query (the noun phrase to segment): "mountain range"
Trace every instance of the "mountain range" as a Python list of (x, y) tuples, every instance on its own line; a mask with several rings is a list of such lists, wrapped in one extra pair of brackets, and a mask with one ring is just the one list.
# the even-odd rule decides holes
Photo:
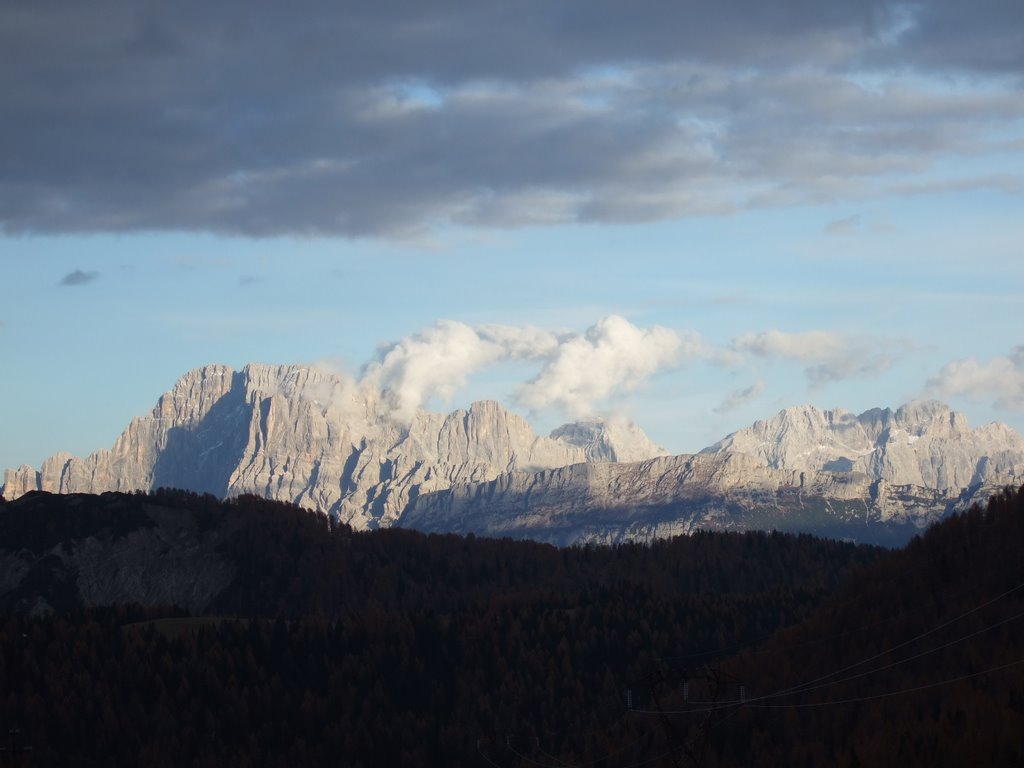
[(1024, 478), (1024, 442), (1016, 431), (998, 423), (972, 429), (964, 417), (938, 402), (920, 402), (858, 414), (804, 406), (784, 410), (693, 455), (669, 456), (633, 424), (595, 419), (565, 425), (542, 437), (521, 417), (490, 400), (445, 415), (420, 409), (409, 422), (397, 420), (385, 394), (315, 367), (251, 365), (237, 371), (222, 365), (207, 366), (185, 374), (146, 416), (134, 418), (112, 447), (81, 458), (58, 452), (37, 469), (27, 466), (5, 471), (3, 497), (12, 500), (34, 489), (60, 493), (94, 493), (176, 487), (223, 497), (253, 494), (314, 509), (361, 530), (399, 525), (424, 530), (532, 538), (561, 544), (651, 539), (702, 529), (732, 530), (775, 529), (810, 532), (862, 541), (899, 544), (929, 523)]

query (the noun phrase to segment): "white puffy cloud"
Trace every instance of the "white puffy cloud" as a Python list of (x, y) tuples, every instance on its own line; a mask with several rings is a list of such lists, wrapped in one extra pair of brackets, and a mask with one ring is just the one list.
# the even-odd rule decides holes
[(507, 360), (536, 360), (542, 364), (538, 375), (521, 385), (515, 395), (516, 402), (534, 411), (552, 407), (578, 417), (591, 412), (599, 403), (639, 387), (660, 369), (688, 357), (712, 357), (714, 353), (696, 333), (680, 333), (664, 327), (639, 328), (621, 316), (608, 315), (583, 333), (558, 333), (528, 326), (484, 325), (474, 327), (448, 319), (382, 348), (377, 359), (364, 367), (361, 384), (381, 391), (390, 404), (395, 419), (408, 421), (433, 396), (451, 398), (473, 372)]
[[(613, 406), (615, 398), (641, 388), (655, 373), (695, 359), (718, 367), (738, 367), (752, 357), (799, 363), (812, 387), (819, 387), (834, 381), (877, 374), (889, 367), (897, 351), (906, 348), (906, 343), (891, 339), (876, 339), (820, 330), (793, 333), (775, 330), (739, 335), (723, 348), (705, 341), (699, 333), (656, 326), (643, 328), (618, 315), (608, 315), (583, 332), (557, 332), (530, 326), (492, 325), (472, 326), (452, 320), (437, 321), (434, 325), (382, 347), (376, 359), (364, 366), (360, 384), (382, 393), (396, 419), (407, 423), (434, 396), (449, 400), (475, 372), (506, 361), (536, 361), (539, 371), (515, 390), (513, 398), (518, 405), (535, 412), (551, 408), (576, 418)], [(725, 397), (715, 411), (728, 412), (760, 396), (767, 384), (760, 380)]]
[(384, 392), (390, 401), (395, 417), (407, 422), (431, 396), (438, 395), (446, 399), (463, 386), (472, 372), (502, 360), (535, 358), (548, 353), (557, 346), (557, 338), (552, 334), (537, 328), (490, 325), (477, 328), (456, 321), (440, 320), (433, 326), (385, 347), (377, 360), (365, 366), (362, 381)]
[(980, 362), (972, 357), (953, 361), (945, 365), (936, 376), (929, 380), (927, 386), (931, 394), (943, 397), (962, 395), (979, 400), (991, 400), (996, 407), (1018, 410), (1024, 410), (1024, 344), (1012, 349), (1008, 355), (995, 357), (987, 362)]
[(697, 334), (682, 335), (670, 329), (656, 326), (648, 329), (639, 328), (620, 316), (613, 315), (602, 319), (582, 335), (563, 339), (538, 375), (519, 389), (516, 400), (533, 411), (553, 406), (564, 409), (574, 416), (585, 415), (599, 402), (622, 392), (635, 390), (659, 369), (674, 364), (684, 356), (695, 356), (703, 353), (704, 345)]

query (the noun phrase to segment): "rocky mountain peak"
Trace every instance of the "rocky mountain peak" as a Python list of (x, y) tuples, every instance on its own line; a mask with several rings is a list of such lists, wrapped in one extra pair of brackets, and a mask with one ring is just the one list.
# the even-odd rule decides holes
[(186, 425), (195, 423), (203, 419), (212, 407), (234, 385), (233, 372), (229, 367), (222, 365), (210, 365), (188, 372), (177, 381), (172, 389), (160, 397), (152, 414), (153, 419), (167, 420), (177, 425)]
[(228, 496), (250, 493), (319, 510), (361, 529), (409, 523), (430, 530), (520, 531), (562, 542), (670, 535), (701, 528), (816, 525), (839, 514), (843, 525), (898, 521), (917, 527), (976, 497), (1024, 477), (1024, 442), (1017, 432), (999, 423), (972, 429), (963, 416), (936, 401), (911, 402), (897, 409), (873, 409), (857, 415), (840, 409), (824, 410), (808, 405), (787, 409), (730, 435), (696, 456), (667, 457), (635, 424), (622, 420), (589, 419), (560, 426), (545, 437), (536, 435), (527, 420), (489, 399), (446, 414), (423, 410), (398, 418), (386, 395), (350, 378), (314, 367), (250, 364), (239, 370), (218, 364), (188, 372), (144, 415), (133, 419), (112, 447), (81, 458), (63, 452), (46, 459), (38, 470), (27, 466), (5, 472), (3, 496), (11, 500), (36, 489), (61, 493), (148, 490), (164, 486)]
[(1024, 469), (1024, 442), (1019, 434), (1005, 425), (994, 424), (972, 430), (963, 415), (936, 401), (918, 401), (903, 405), (894, 412), (888, 409), (874, 409), (855, 416), (839, 409), (822, 411), (810, 405), (786, 409), (771, 419), (757, 422), (750, 427), (734, 433), (703, 451), (709, 453), (736, 451), (751, 454), (772, 469), (808, 471), (859, 472), (873, 479), (900, 485), (915, 485), (935, 489), (966, 488), (999, 476), (1018, 476)]
[(226, 496), (250, 493), (322, 510), (360, 529), (392, 524), (415, 495), (442, 489), (455, 483), (487, 481), (504, 472), (545, 469), (587, 461), (646, 458), (660, 452), (636, 426), (567, 426), (564, 434), (573, 438), (538, 437), (526, 421), (494, 401), (481, 401), (446, 415), (419, 410), (409, 422), (396, 420), (383, 395), (342, 376), (312, 366), (249, 364), (238, 372), (225, 365), (209, 365), (186, 373), (161, 397), (149, 415), (134, 418), (110, 450), (101, 449), (83, 459), (62, 453), (47, 459), (38, 472), (29, 466), (5, 471), (4, 497), (12, 499), (32, 490), (93, 493), (175, 487)]
[(562, 425), (553, 430), (549, 436), (552, 440), (582, 449), (587, 461), (600, 462), (634, 462), (657, 456), (669, 454), (666, 450), (653, 443), (635, 423), (625, 420), (607, 420), (597, 417)]

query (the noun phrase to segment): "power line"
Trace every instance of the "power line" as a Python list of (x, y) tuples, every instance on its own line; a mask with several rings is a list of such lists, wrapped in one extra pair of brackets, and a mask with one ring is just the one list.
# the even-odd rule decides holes
[(870, 675), (922, 657), (949, 647), (1011, 622), (1024, 616), (1024, 610), (1012, 616), (961, 637), (949, 641), (941, 645), (908, 657), (854, 675), (809, 687), (802, 688), (783, 695), (794, 695), (829, 687)]
[(1024, 581), (1016, 586), (989, 600), (963, 613), (912, 638), (852, 664), (800, 684), (752, 699), (751, 702), (773, 698), (799, 691), (799, 690), (861, 666), (927, 637), (987, 607), (1024, 588)]
[(966, 611), (907, 640), (851, 664), (815, 678), (781, 690), (746, 700), (720, 704), (716, 702), (693, 702), (704, 706), (692, 707), (685, 710), (663, 710), (659, 705), (657, 710), (630, 709), (634, 713), (658, 715), (696, 714), (743, 705), (752, 706), (775, 698), (823, 688), (870, 674), (906, 662), (964, 640), (1024, 615), (1020, 614), (926, 652), (908, 658), (892, 664), (838, 680), (825, 682), (832, 678), (862, 666), (932, 635), (941, 630), (990, 606), (1024, 588), (1024, 581), (988, 600)]
[(476, 746), (478, 754), (488, 763), (496, 768), (502, 768), (492, 760), (482, 751), (481, 746), (481, 741), (477, 739), (477, 744)]
[[(756, 648), (786, 630), (778, 630), (744, 643), (737, 643), (731, 646), (710, 648), (685, 654), (658, 657), (660, 661), (668, 662), (682, 660), (697, 659), (709, 656), (733, 656), (745, 651), (747, 655), (755, 656), (771, 652), (771, 648)], [(928, 557), (916, 565), (901, 568), (896, 578), (903, 580), (935, 566), (935, 559), (963, 548), (962, 544), (958, 542), (946, 546), (937, 552), (927, 552)], [(786, 644), (791, 648), (799, 648), (823, 644), (829, 640), (847, 636), (890, 623), (891, 619), (887, 618), (849, 630), (797, 643)], [(863, 594), (857, 593), (844, 599), (829, 603), (823, 603), (820, 607), (834, 612), (842, 607), (866, 600)], [(976, 587), (968, 584), (957, 591), (919, 602), (917, 607), (949, 600), (954, 597), (973, 591)], [(891, 555), (894, 559), (901, 556), (906, 559), (909, 544), (903, 548), (891, 551)], [(883, 559), (867, 568), (877, 567), (879, 562), (887, 562)]]
[(1024, 664), (1024, 658), (984, 670), (913, 687), (877, 694), (823, 702), (792, 704), (746, 704), (753, 708), (804, 708), (819, 707), (853, 703), (873, 700), (912, 693), (962, 681)]
[[(716, 711), (732, 710), (716, 723), (704, 723), (699, 730), (703, 734), (718, 727), (738, 713), (742, 706), (763, 709), (810, 708), (856, 703), (907, 694), (951, 684), (1024, 664), (1024, 658), (979, 671), (916, 686), (875, 694), (821, 702), (793, 704), (777, 704), (763, 703), (768, 699), (825, 688), (882, 671), (944, 649), (1020, 618), (1024, 615), (1024, 611), (912, 656), (850, 676), (811, 687), (796, 687), (783, 693), (772, 694), (745, 700), (742, 693), (738, 701), (720, 703), (713, 701), (699, 703), (710, 705), (678, 711), (629, 709), (629, 711), (644, 714), (710, 714)], [(519, 758), (540, 768), (571, 768), (597, 764), (639, 742), (636, 740), (596, 761), (579, 764), (569, 763), (541, 750), (538, 737), (534, 737), (538, 749), (556, 763), (541, 762), (515, 749), (508, 740), (508, 749)], [(1024, 586), (1021, 584), (955, 618), (892, 648), (898, 649), (927, 636), (1006, 597)], [(673, 749), (641, 762), (630, 764), (630, 768), (637, 768), (680, 753), (680, 744)], [(878, 654), (843, 669), (851, 669), (885, 654)], [(841, 670), (818, 679), (819, 681), (840, 673)], [(498, 765), (481, 752), (482, 756), (492, 765)], [(692, 755), (688, 756), (699, 765), (699, 760)]]
[[(830, 682), (825, 682), (832, 678), (855, 669), (921, 640), (955, 623), (984, 609), (1024, 588), (1024, 581), (1013, 587), (957, 616), (907, 640), (849, 665), (820, 676), (772, 693), (749, 699), (746, 703), (751, 705), (783, 696), (823, 688), (870, 674), (922, 656), (974, 636), (980, 632), (974, 633), (931, 650), (888, 665)], [(703, 708), (692, 707), (686, 710), (666, 711), (659, 707), (657, 711), (634, 709), (630, 711), (646, 714), (693, 714), (734, 705), (743, 702), (721, 705), (711, 702), (699, 702), (712, 706)], [(1022, 614), (1018, 615), (981, 630), (985, 631), (1017, 618)], [(930, 561), (911, 571), (920, 570), (934, 561)], [(852, 598), (839, 605), (851, 602)]]
[[(578, 764), (569, 763), (548, 752), (541, 747), (538, 739), (536, 748), (544, 756), (567, 768), (579, 768)], [(610, 754), (614, 755), (623, 750), (620, 749), (613, 753)], [(608, 759), (611, 755), (601, 759)], [(591, 763), (590, 765), (597, 764), (595, 763)]]
[[(844, 699), (810, 703), (790, 704), (766, 704), (761, 702), (770, 697), (761, 697), (743, 702), (729, 702), (717, 707), (704, 707), (665, 713), (668, 714), (693, 714), (727, 709), (731, 708), (737, 710), (742, 707), (767, 709), (805, 708), (829, 706), (867, 701), (912, 693), (958, 682), (1024, 664), (1024, 658), (1005, 664), (943, 680), (888, 692)], [(631, 710), (641, 714), (659, 714), (658, 712), (646, 710)]]

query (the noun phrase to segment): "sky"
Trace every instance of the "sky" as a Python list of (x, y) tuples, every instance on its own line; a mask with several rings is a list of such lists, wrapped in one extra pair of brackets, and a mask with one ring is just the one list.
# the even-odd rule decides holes
[(807, 403), (856, 412), (922, 398), (941, 398), (978, 425), (996, 420), (1024, 430), (1024, 8), (1018, 0), (716, 2), (587, 0), (307, 2), (7, 2), (0, 10), (0, 468), (38, 463), (60, 449), (81, 455), (111, 445), (133, 415), (142, 415), (188, 370), (210, 363), (316, 363), (385, 391), (398, 419), (421, 407), (447, 411), (480, 399), (498, 399), (543, 431), (581, 417), (630, 418), (674, 454), (694, 451), (783, 408)]

